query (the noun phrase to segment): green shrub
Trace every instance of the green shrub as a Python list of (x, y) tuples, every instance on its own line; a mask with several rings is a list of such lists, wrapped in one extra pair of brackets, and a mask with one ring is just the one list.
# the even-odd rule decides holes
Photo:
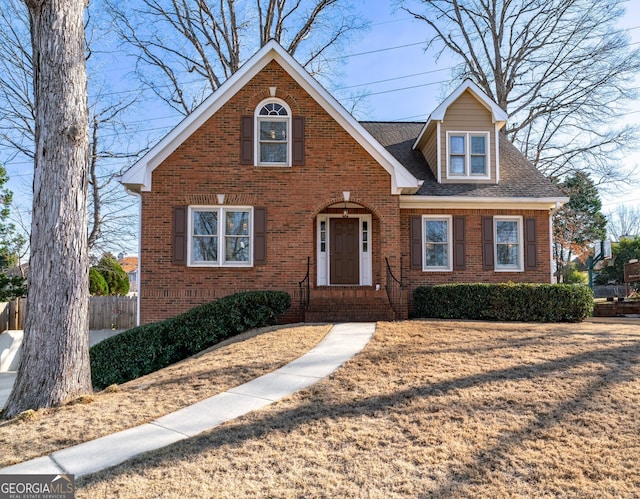
[(562, 284), (523, 284), (506, 283), (502, 284), (454, 284), (431, 286), (421, 286), (414, 290), (413, 313), (414, 317), (432, 318), (545, 322), (578, 322), (591, 315), (593, 307), (593, 292), (585, 286)]
[(89, 291), (92, 296), (106, 296), (108, 293), (108, 285), (106, 281), (102, 275), (95, 267), (91, 267), (89, 273)]
[(129, 330), (101, 342), (90, 349), (92, 380), (94, 388), (98, 390), (113, 384), (120, 384), (160, 369), (197, 353), (226, 339), (249, 329), (275, 323), (277, 317), (283, 313), (290, 307), (291, 299), (287, 293), (274, 291), (260, 291), (234, 294), (194, 308), (180, 315), (162, 322), (140, 326)]
[(580, 270), (576, 262), (570, 262), (564, 266), (561, 272), (562, 276), (562, 282), (566, 284), (588, 284), (588, 272)]
[(26, 279), (20, 276), (10, 276), (3, 272), (0, 272), (0, 302), (10, 301), (26, 295)]
[(95, 269), (101, 274), (105, 281), (108, 288), (108, 295), (115, 296), (125, 296), (129, 291), (130, 285), (128, 275), (122, 268), (114, 256), (108, 253), (107, 252), (100, 260), (97, 266), (93, 267)]

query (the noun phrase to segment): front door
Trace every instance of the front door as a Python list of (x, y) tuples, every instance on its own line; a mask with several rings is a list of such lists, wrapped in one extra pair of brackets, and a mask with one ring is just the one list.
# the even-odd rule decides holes
[(330, 218), (330, 283), (333, 285), (359, 285), (360, 281), (359, 268), (360, 268), (359, 255), (359, 227), (360, 223), (358, 218)]

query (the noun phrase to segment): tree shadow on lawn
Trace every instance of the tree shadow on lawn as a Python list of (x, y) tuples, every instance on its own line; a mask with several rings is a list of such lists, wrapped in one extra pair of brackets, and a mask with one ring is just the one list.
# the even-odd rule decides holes
[[(551, 410), (538, 413), (530, 423), (516, 431), (504, 432), (496, 441), (494, 445), (479, 450), (474, 454), (470, 455), (465, 466), (458, 469), (452, 469), (447, 481), (436, 490), (429, 491), (431, 497), (452, 497), (462, 487), (472, 483), (481, 484), (487, 472), (499, 469), (503, 460), (508, 457), (526, 440), (558, 424), (568, 416), (580, 414), (588, 409), (596, 395), (612, 389), (613, 385), (633, 380), (637, 377), (627, 371), (640, 360), (640, 344), (636, 341), (635, 344), (606, 350), (597, 351), (599, 362), (608, 359), (608, 369), (601, 371), (594, 380), (572, 396), (561, 401)], [(557, 370), (552, 366), (557, 363), (557, 368), (562, 370), (575, 367), (584, 362), (594, 362), (593, 352), (570, 357), (542, 366), (537, 365), (525, 370), (515, 369), (513, 373), (505, 372), (506, 379), (520, 379), (519, 371), (528, 378), (526, 371), (533, 371), (536, 375), (543, 371), (549, 374)], [(572, 494), (567, 489), (559, 492)]]
[[(477, 355), (490, 353), (499, 357), (501, 351), (507, 351), (509, 357), (514, 357), (509, 351), (516, 351), (520, 348), (542, 347), (550, 351), (556, 350), (558, 346), (563, 347), (580, 345), (585, 349), (585, 340), (590, 341), (589, 346), (596, 346), (619, 345), (623, 341), (632, 344), (637, 342), (638, 334), (612, 332), (605, 330), (595, 332), (586, 330), (575, 329), (570, 331), (565, 329), (548, 331), (541, 335), (538, 329), (529, 330), (530, 323), (510, 323), (516, 330), (520, 325), (525, 330), (518, 330), (518, 336), (500, 334), (490, 337), (488, 343), (481, 346), (477, 344), (466, 346), (459, 338), (454, 340), (454, 336), (424, 345), (417, 342), (413, 336), (409, 338), (405, 342), (396, 344), (392, 348), (369, 353), (369, 357), (376, 363), (384, 360), (391, 355), (400, 356), (409, 348), (414, 355), (424, 356), (439, 356), (447, 354), (478, 356)], [(550, 338), (562, 341), (559, 345), (549, 342)], [(432, 338), (428, 335), (419, 338), (427, 340)], [(494, 323), (484, 323), (485, 327)], [(484, 334), (483, 330), (478, 334)], [(596, 354), (590, 350), (590, 354)]]
[(599, 370), (594, 380), (587, 384), (574, 395), (559, 401), (549, 410), (540, 412), (525, 426), (516, 430), (505, 430), (488, 446), (480, 448), (468, 455), (463, 465), (447, 466), (447, 477), (440, 487), (427, 493), (432, 497), (452, 496), (463, 486), (478, 484), (507, 457), (534, 434), (556, 425), (567, 416), (581, 413), (593, 400), (594, 396), (612, 388), (616, 384), (634, 380), (637, 376), (630, 371), (640, 362), (640, 341), (613, 348), (594, 350), (534, 364), (520, 365), (400, 390), (388, 395), (359, 398), (353, 389), (354, 399), (348, 402), (331, 403), (331, 384), (335, 374), (326, 380), (299, 393), (306, 399), (294, 407), (276, 408), (263, 413), (251, 413), (251, 420), (217, 427), (199, 436), (150, 452), (110, 469), (79, 479), (78, 486), (106, 484), (124, 475), (141, 473), (150, 469), (166, 469), (206, 452), (226, 446), (236, 448), (248, 441), (265, 437), (274, 431), (288, 434), (309, 422), (366, 416), (376, 418), (387, 411), (416, 399), (432, 399), (436, 408), (440, 397), (449, 393), (499, 382), (528, 380), (543, 383), (545, 377), (558, 373), (565, 375), (568, 370), (596, 362), (606, 365), (605, 369)]
[[(123, 392), (130, 392), (143, 391), (150, 388), (168, 390), (191, 384), (195, 379), (214, 387), (219, 384), (220, 379), (224, 380), (224, 390), (232, 387), (227, 381), (234, 380), (233, 386), (247, 382), (281, 367), (287, 363), (283, 361), (275, 361), (261, 362), (253, 361), (249, 363), (236, 363), (225, 366), (217, 366), (213, 368), (194, 368), (190, 365), (185, 367), (186, 373), (180, 373), (181, 365), (175, 364), (169, 366), (174, 371), (169, 375), (156, 376), (158, 371), (131, 380), (119, 386)], [(221, 390), (213, 389), (214, 394)]]

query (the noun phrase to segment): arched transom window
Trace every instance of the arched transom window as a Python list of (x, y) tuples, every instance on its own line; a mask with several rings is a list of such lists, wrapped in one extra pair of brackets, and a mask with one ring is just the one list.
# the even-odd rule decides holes
[(289, 165), (289, 157), (290, 115), (286, 108), (281, 104), (277, 102), (266, 102), (258, 111), (257, 115), (258, 137), (258, 152), (259, 164), (264, 165)]

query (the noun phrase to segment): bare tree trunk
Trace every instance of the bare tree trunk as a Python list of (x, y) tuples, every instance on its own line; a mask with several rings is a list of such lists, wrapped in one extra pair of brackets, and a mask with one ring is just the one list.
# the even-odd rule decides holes
[(85, 0), (25, 0), (29, 9), (34, 67), (34, 83), (36, 110), (36, 139), (34, 187), (27, 307), (22, 358), (14, 387), (2, 417), (12, 417), (26, 410), (55, 406), (92, 390), (88, 350), (88, 281), (87, 214), (88, 122), (83, 15)]

